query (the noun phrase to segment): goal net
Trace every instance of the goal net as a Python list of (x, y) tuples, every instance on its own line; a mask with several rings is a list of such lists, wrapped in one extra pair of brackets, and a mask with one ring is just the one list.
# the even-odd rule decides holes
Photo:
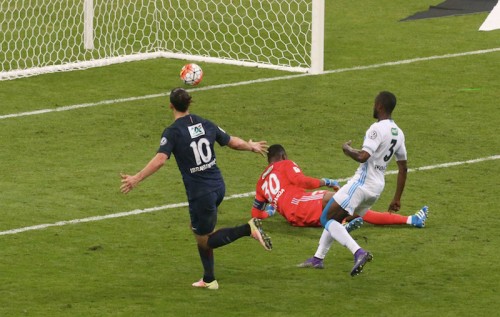
[(207, 0), (201, 1), (175, 0), (0, 0), (0, 80), (11, 79), (45, 73), (101, 66), (123, 62), (161, 57), (271, 68), (293, 71), (320, 73), (323, 66), (324, 0)]

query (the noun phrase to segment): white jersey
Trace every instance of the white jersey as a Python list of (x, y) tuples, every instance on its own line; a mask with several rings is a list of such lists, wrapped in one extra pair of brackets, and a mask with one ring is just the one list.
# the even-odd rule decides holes
[(407, 160), (407, 153), (405, 143), (405, 138), (402, 130), (396, 124), (393, 120), (387, 119), (373, 123), (366, 132), (363, 144), (362, 149), (370, 154), (370, 158), (366, 162), (361, 164), (357, 170), (351, 181), (357, 182), (359, 186), (363, 186), (364, 189), (376, 195), (380, 195), (384, 189), (385, 183), (384, 173), (393, 156), (395, 156), (397, 161), (403, 160)]

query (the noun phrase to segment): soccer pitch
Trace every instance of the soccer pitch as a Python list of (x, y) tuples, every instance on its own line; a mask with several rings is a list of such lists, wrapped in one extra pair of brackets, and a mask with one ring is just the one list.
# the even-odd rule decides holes
[[(351, 279), (352, 254), (340, 245), (332, 246), (323, 270), (298, 269), (294, 266), (313, 254), (322, 230), (315, 228), (293, 228), (278, 216), (263, 223), (273, 240), (274, 250), (266, 253), (256, 241), (245, 238), (214, 252), (219, 291), (193, 289), (190, 284), (200, 278), (202, 270), (194, 240), (188, 226), (189, 219), (181, 176), (174, 161), (169, 161), (164, 168), (126, 196), (119, 192), (119, 172), (136, 173), (156, 152), (162, 130), (173, 121), (167, 102), (169, 90), (182, 84), (177, 76), (185, 60), (153, 60), (0, 82), (1, 177), (0, 182), (0, 316), (191, 316), (208, 315), (235, 316), (303, 316), (307, 315), (376, 316), (482, 316), (498, 314), (496, 305), (500, 275), (497, 269), (500, 221), (496, 217), (500, 146), (498, 131), (500, 124), (498, 70), (500, 66), (500, 31), (477, 32), (487, 13), (405, 22), (398, 21), (435, 3), (412, 1), (327, 2), (325, 74), (315, 76), (214, 64), (201, 64), (206, 75), (201, 85), (191, 90), (194, 102), (191, 112), (210, 118), (231, 135), (282, 144), (308, 176), (348, 179), (358, 165), (343, 154), (340, 145), (349, 139), (359, 148), (365, 131), (372, 122), (372, 100), (381, 89), (394, 92), (399, 99), (393, 118), (405, 132), (410, 166), (401, 214), (410, 215), (426, 204), (431, 210), (425, 229), (402, 226), (375, 226), (366, 224), (351, 235), (375, 256), (361, 275)], [(249, 220), (255, 182), (266, 165), (265, 157), (217, 148), (218, 163), (226, 180), (227, 198), (220, 208), (218, 227), (238, 225)], [(394, 192), (396, 164), (391, 163), (384, 194), (372, 209), (385, 211)]]

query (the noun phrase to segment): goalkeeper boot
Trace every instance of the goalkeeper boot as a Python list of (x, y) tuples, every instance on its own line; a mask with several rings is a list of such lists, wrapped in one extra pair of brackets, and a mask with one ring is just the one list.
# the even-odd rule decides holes
[(212, 282), (208, 283), (203, 281), (203, 278), (198, 281), (192, 284), (193, 287), (210, 289), (211, 290), (217, 290), (219, 287), (217, 280), (213, 280)]
[(427, 218), (428, 214), (428, 206), (424, 206), (417, 212), (413, 215), (411, 217), (411, 224), (416, 227), (421, 228), (425, 227), (425, 222)]
[(344, 226), (348, 233), (349, 232), (358, 229), (362, 226), (364, 222), (362, 218), (360, 217), (358, 217), (344, 224)]
[(260, 243), (264, 248), (264, 249), (269, 251), (272, 250), (272, 242), (270, 237), (263, 231), (262, 227), (262, 223), (260, 219), (256, 218), (252, 218), (248, 223), (250, 225), (251, 231), (251, 236), (255, 239), (260, 242)]
[(353, 276), (357, 275), (361, 273), (363, 269), (365, 264), (373, 259), (373, 257), (371, 253), (364, 250), (364, 249), (360, 248), (355, 252), (354, 257), (354, 265), (351, 271), (351, 276)]
[(323, 269), (324, 267), (323, 263), (323, 259), (317, 258), (318, 257), (313, 257), (308, 259), (302, 263), (298, 264), (297, 267), (304, 268), (308, 268)]

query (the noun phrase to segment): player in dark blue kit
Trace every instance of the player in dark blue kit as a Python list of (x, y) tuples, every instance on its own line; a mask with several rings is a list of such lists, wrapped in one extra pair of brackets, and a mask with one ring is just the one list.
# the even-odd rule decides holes
[(271, 250), (272, 246), (270, 238), (264, 232), (259, 219), (253, 218), (246, 224), (231, 228), (224, 228), (214, 231), (217, 220), (217, 208), (224, 198), (225, 192), (225, 184), (220, 171), (217, 166), (214, 148), (215, 143), (237, 150), (250, 151), (262, 154), (266, 153), (267, 145), (265, 141), (254, 142), (251, 140), (247, 142), (237, 137), (229, 135), (212, 122), (188, 112), (192, 97), (183, 88), (174, 88), (170, 94), (170, 105), (175, 119), (174, 123), (165, 129), (162, 136), (157, 154), (141, 171), (134, 175), (121, 175), (121, 192), (128, 193), (140, 182), (160, 169), (171, 155), (174, 155), (184, 183), (188, 199), (192, 230), (197, 241), (199, 253), (204, 269), (203, 278), (191, 286), (212, 289), (219, 289), (214, 273), (214, 264), (213, 249), (229, 244), (244, 236), (250, 236), (259, 241), (266, 250)]

